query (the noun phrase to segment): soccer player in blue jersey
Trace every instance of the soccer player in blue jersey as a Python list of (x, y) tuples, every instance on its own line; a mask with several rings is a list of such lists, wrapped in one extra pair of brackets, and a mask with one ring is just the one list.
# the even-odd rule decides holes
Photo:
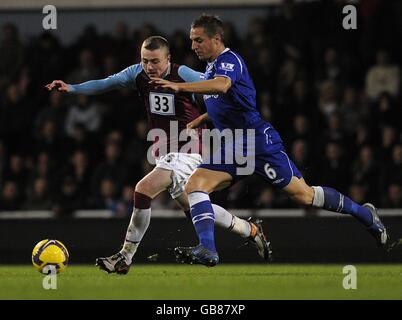
[[(164, 88), (169, 88), (176, 92), (190, 92), (204, 94), (204, 99), (207, 109), (207, 115), (212, 121), (215, 127), (220, 130), (253, 129), (255, 134), (255, 148), (252, 152), (255, 159), (255, 173), (276, 187), (281, 189), (289, 195), (291, 199), (302, 205), (323, 208), (330, 211), (351, 215), (361, 222), (374, 237), (379, 246), (386, 245), (388, 237), (386, 229), (381, 222), (373, 205), (368, 203), (360, 205), (332, 188), (321, 186), (309, 186), (286, 153), (280, 135), (271, 124), (263, 120), (256, 108), (256, 90), (241, 55), (224, 46), (223, 24), (217, 16), (203, 15), (192, 22), (190, 33), (192, 48), (200, 59), (207, 62), (205, 81), (189, 83), (173, 83), (162, 79), (153, 79), (154, 83)], [(190, 177), (185, 187), (189, 198), (192, 220), (199, 238), (199, 245), (187, 248), (176, 248), (176, 257), (180, 262), (197, 263), (213, 267), (219, 260), (214, 239), (214, 210), (211, 205), (209, 194), (234, 183), (243, 177), (238, 174), (239, 165), (235, 163), (222, 163), (202, 163)], [(244, 138), (234, 142), (233, 149), (240, 148), (249, 153), (251, 152), (243, 147)], [(218, 153), (224, 154), (222, 145)]]
[[(177, 83), (199, 81), (202, 74), (187, 67), (170, 62), (170, 53), (168, 41), (161, 36), (153, 36), (148, 38), (143, 42), (141, 50), (141, 63), (135, 64), (118, 73), (104, 79), (87, 81), (81, 84), (71, 85), (57, 79), (45, 87), (49, 90), (56, 89), (61, 92), (90, 95), (99, 94), (110, 90), (127, 87), (137, 91), (142, 99), (148, 119), (150, 129), (162, 129), (166, 134), (166, 141), (161, 142), (160, 136), (155, 137), (155, 146), (163, 144), (167, 147), (165, 154), (161, 154), (161, 147), (156, 157), (156, 167), (135, 186), (134, 197), (134, 207), (122, 250), (116, 254), (109, 257), (98, 258), (96, 263), (102, 269), (110, 273), (126, 274), (129, 270), (133, 257), (150, 223), (152, 199), (166, 189), (189, 216), (189, 206), (187, 196), (184, 190), (184, 185), (191, 174), (202, 161), (199, 149), (192, 152), (177, 152), (182, 145), (186, 143), (178, 139), (177, 134), (170, 131), (172, 121), (177, 122), (179, 132), (191, 126), (193, 121), (198, 122), (197, 118), (201, 114), (200, 109), (195, 103), (193, 95), (188, 93), (177, 93), (165, 89), (161, 89), (150, 83), (150, 77), (164, 78)], [(237, 217), (219, 206), (213, 204), (217, 224), (245, 238), (256, 247), (260, 256), (265, 260), (269, 260), (270, 254), (269, 242), (266, 241), (260, 221), (247, 221)], [(175, 151), (169, 150), (168, 146), (176, 146)]]

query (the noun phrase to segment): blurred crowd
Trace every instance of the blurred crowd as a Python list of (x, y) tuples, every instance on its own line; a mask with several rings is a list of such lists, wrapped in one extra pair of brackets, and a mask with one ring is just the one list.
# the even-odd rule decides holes
[[(332, 186), (360, 203), (368, 201), (385, 208), (402, 208), (402, 106), (401, 101), (402, 29), (402, 2), (367, 0), (358, 5), (358, 30), (343, 30), (342, 0), (296, 4), (286, 0), (284, 5), (269, 8), (267, 16), (251, 19), (245, 36), (241, 37), (233, 24), (225, 23), (225, 39), (227, 46), (241, 54), (245, 60), (257, 89), (258, 107), (263, 117), (272, 123), (281, 134), (289, 154), (310, 185)], [(172, 34), (165, 34), (154, 25), (146, 24), (138, 30), (130, 30), (122, 20), (112, 33), (100, 34), (94, 25), (88, 25), (72, 45), (65, 45), (49, 31), (27, 41), (22, 40), (17, 26), (10, 23), (3, 24), (0, 42), (0, 211), (21, 210), (51, 210), (64, 217), (79, 209), (110, 209), (119, 217), (131, 214), (134, 185), (153, 168), (146, 160), (147, 140), (147, 124), (144, 110), (136, 92), (123, 89), (96, 96), (72, 96), (45, 90), (44, 86), (54, 79), (62, 79), (71, 84), (106, 77), (140, 61), (139, 48), (144, 39), (152, 35), (164, 35), (170, 40), (173, 61), (203, 71), (205, 67), (191, 51), (186, 26)], [(285, 196), (254, 175), (243, 180), (228, 191), (216, 193), (212, 199), (230, 208), (286, 208), (295, 207)], [(153, 208), (177, 208), (165, 192), (153, 201)]]

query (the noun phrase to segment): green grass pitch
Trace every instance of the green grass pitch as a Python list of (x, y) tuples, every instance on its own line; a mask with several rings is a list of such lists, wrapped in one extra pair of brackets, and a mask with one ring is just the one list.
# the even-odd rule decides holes
[(171, 265), (143, 264), (133, 266), (128, 274), (124, 276), (102, 272), (93, 266), (72, 265), (67, 267), (66, 272), (57, 276), (57, 290), (45, 290), (42, 286), (44, 277), (30, 266), (0, 266), (0, 299), (167, 299), (227, 299), (232, 300), (265, 299), (402, 299), (402, 265), (354, 265), (357, 269), (357, 290), (345, 290), (342, 285), (345, 274), (343, 274), (343, 265), (281, 265), (277, 264), (267, 265), (219, 265), (213, 268), (190, 265)]

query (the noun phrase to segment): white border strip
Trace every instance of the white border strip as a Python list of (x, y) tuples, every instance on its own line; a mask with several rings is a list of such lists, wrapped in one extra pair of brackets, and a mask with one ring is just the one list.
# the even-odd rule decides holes
[[(246, 218), (251, 216), (256, 217), (270, 217), (279, 218), (284, 217), (288, 218), (297, 217), (306, 217), (341, 218), (348, 218), (352, 216), (324, 210), (314, 211), (310, 213), (303, 209), (264, 209), (258, 210), (236, 209), (229, 209), (228, 211), (239, 217)], [(43, 219), (56, 218), (55, 214), (51, 211), (5, 211), (0, 213), (0, 219)], [(106, 219), (117, 217), (114, 213), (108, 210), (78, 210), (72, 214), (73, 218), (97, 219), (101, 218)], [(152, 218), (186, 218), (184, 212), (180, 210), (162, 209), (152, 209)], [(394, 216), (392, 217), (402, 216), (402, 208), (400, 209), (379, 209), (379, 216), (383, 217)]]
[(0, 212), (0, 219), (45, 219), (54, 218), (55, 214), (51, 211), (2, 211), (4, 212)]
[(73, 217), (76, 218), (113, 218), (115, 215), (112, 211), (108, 210), (78, 210), (73, 213)]
[(21, 0), (17, 1), (13, 0), (2, 0), (0, 3), (0, 9), (13, 10), (23, 10), (42, 9), (45, 5), (50, 4), (56, 6), (57, 9), (97, 9), (134, 8), (149, 7), (157, 9), (160, 9), (172, 7), (181, 7), (185, 8), (198, 7), (205, 7), (203, 8), (222, 6), (226, 7), (241, 6), (255, 6), (276, 5), (280, 4), (283, 0), (247, 0), (245, 3), (244, 0), (117, 0), (113, 1), (107, 0), (52, 0), (49, 4), (49, 1), (33, 0)]

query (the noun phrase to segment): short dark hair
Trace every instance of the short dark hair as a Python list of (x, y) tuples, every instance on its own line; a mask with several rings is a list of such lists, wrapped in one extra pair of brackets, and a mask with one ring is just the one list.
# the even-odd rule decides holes
[(168, 54), (170, 51), (169, 43), (164, 37), (160, 36), (151, 36), (144, 40), (143, 44), (144, 48), (151, 51), (156, 50), (162, 48), (166, 48)]
[(215, 15), (209, 15), (204, 13), (193, 21), (191, 27), (191, 28), (195, 28), (202, 27), (209, 38), (211, 38), (217, 34), (219, 34), (223, 43), (224, 39), (224, 32), (223, 23), (221, 19), (217, 16)]

